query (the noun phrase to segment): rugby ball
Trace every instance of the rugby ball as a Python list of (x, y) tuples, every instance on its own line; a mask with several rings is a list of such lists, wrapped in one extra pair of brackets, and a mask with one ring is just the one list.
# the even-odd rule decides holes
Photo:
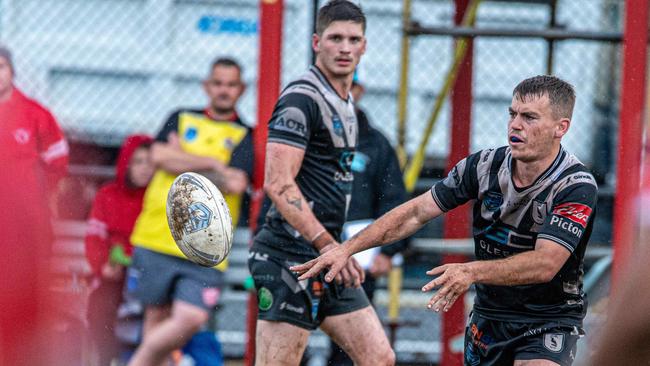
[(166, 211), (168, 223), (172, 236), (180, 250), (190, 260), (203, 266), (210, 267), (216, 266), (226, 258), (231, 249), (233, 236), (232, 219), (226, 202), (222, 194), (214, 184), (202, 175), (191, 172), (180, 174), (173, 182), (169, 190), (167, 198)]

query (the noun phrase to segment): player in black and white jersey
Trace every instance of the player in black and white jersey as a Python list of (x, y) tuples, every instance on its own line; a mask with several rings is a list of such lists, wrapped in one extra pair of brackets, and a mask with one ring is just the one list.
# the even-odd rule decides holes
[(259, 309), (256, 336), (256, 365), (299, 365), (311, 330), (319, 327), (344, 349), (358, 365), (393, 365), (395, 357), (377, 316), (360, 286), (365, 272), (354, 259), (346, 260), (336, 283), (325, 283), (321, 278), (299, 281), (289, 267), (309, 260), (338, 246), (350, 199), (353, 178), (351, 166), (357, 141), (358, 127), (350, 91), (354, 70), (365, 50), (365, 16), (356, 4), (343, 0), (333, 0), (320, 9), (312, 45), (316, 55), (316, 63), (301, 77), (288, 85), (283, 91), (270, 120), (265, 169), (265, 192), (273, 202), (262, 228), (255, 238), (249, 257), (249, 268), (257, 289)]
[(578, 159), (563, 149), (560, 142), (570, 127), (575, 95), (572, 85), (552, 76), (537, 76), (523, 81), (514, 89), (508, 126), (508, 146), (478, 152), (462, 160), (452, 169), (447, 178), (433, 186), (430, 191), (392, 210), (363, 231), (339, 247), (306, 264), (292, 267), (303, 279), (312, 277), (327, 267), (326, 281), (332, 280), (351, 254), (373, 246), (386, 244), (410, 235), (430, 220), (470, 200), (474, 200), (473, 221), (476, 261), (438, 266), (426, 273), (438, 277), (423, 287), (423, 291), (438, 289), (427, 305), (436, 311), (446, 310), (474, 284), (477, 294), (465, 338), (465, 365), (509, 365), (522, 366), (571, 365), (575, 356), (577, 339), (583, 334), (581, 326), (586, 310), (586, 299), (582, 290), (583, 258), (592, 227), (597, 191), (596, 181)]

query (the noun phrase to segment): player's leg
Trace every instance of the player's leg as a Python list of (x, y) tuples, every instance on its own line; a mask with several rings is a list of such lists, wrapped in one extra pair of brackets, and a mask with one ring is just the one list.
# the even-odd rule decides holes
[(160, 306), (147, 306), (145, 309), (143, 323), (143, 337), (147, 337), (147, 335), (151, 333), (152, 330), (166, 319), (171, 315), (171, 304), (168, 304)]
[(255, 366), (295, 366), (299, 365), (304, 351), (307, 345), (308, 339), (310, 332), (309, 330), (284, 322), (262, 320), (258, 320), (256, 332), (256, 345)]
[(329, 316), (324, 319), (321, 325), (321, 329), (331, 337), (338, 344), (339, 344), (352, 359), (356, 365), (364, 366), (365, 365), (395, 365), (395, 355), (391, 347), (374, 309), (370, 306), (347, 313)]
[[(202, 267), (186, 260), (174, 257), (165, 258), (169, 263), (169, 271), (174, 271), (173, 302), (170, 316), (160, 323), (145, 336), (142, 347), (153, 364), (161, 362), (175, 349), (182, 348), (207, 321), (210, 314), (217, 304), (220, 296), (221, 288), (223, 284), (223, 273), (212, 268)], [(222, 360), (213, 360), (217, 363)]]
[(144, 334), (143, 340), (141, 344), (130, 362), (130, 366), (161, 365), (173, 350), (181, 347), (200, 329), (201, 325), (207, 321), (209, 312), (202, 308), (184, 301), (175, 300), (171, 308), (171, 314), (163, 320), (151, 326)]
[(277, 365), (298, 366), (307, 345), (307, 341), (310, 331), (317, 328), (318, 301), (312, 302), (311, 285), (313, 281), (298, 281), (296, 275), (290, 271), (287, 267), (306, 259), (300, 258), (292, 262), (269, 253), (252, 250), (249, 256), (248, 265), (257, 290), (258, 304), (258, 315), (256, 337), (256, 366)]

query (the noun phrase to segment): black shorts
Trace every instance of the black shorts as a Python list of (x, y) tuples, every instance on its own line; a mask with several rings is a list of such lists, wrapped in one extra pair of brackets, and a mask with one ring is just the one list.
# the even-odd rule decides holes
[(577, 340), (585, 334), (580, 327), (559, 324), (558, 322), (533, 323), (511, 322), (488, 319), (474, 312), (469, 319), (465, 334), (465, 344), (464, 365), (469, 366), (492, 366), (513, 365), (515, 360), (524, 360), (543, 359), (552, 361), (564, 366), (570, 366), (575, 358)]
[(263, 320), (286, 322), (308, 330), (315, 330), (327, 316), (343, 314), (358, 310), (366, 307), (370, 304), (362, 288), (347, 288), (343, 286), (324, 282), (322, 274), (315, 278), (299, 282), (296, 275), (289, 270), (290, 266), (303, 263), (314, 258), (306, 257), (285, 256), (281, 259), (281, 253), (256, 248), (250, 250), (248, 264), (257, 290), (258, 302), (258, 319)]

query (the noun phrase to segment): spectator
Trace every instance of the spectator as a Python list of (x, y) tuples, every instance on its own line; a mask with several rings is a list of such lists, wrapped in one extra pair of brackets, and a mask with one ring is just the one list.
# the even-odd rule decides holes
[(88, 310), (88, 322), (92, 343), (96, 352), (99, 366), (109, 365), (112, 359), (118, 356), (120, 347), (114, 333), (114, 325), (118, 307), (122, 301), (122, 293), (126, 267), (129, 263), (133, 249), (130, 239), (134, 224), (141, 210), (144, 192), (153, 174), (153, 166), (150, 160), (149, 149), (153, 140), (149, 136), (133, 135), (126, 139), (121, 149), (117, 160), (115, 180), (103, 186), (96, 194), (88, 222), (88, 229), (85, 240), (86, 255), (94, 276), (92, 292), (89, 297)]
[(13, 83), (15, 73), (10, 50), (0, 45), (0, 179), (2, 186), (0, 193), (0, 226), (4, 232), (0, 247), (0, 365), (40, 365), (39, 357), (47, 357), (46, 343), (39, 344), (39, 339), (51, 342), (45, 320), (46, 310), (47, 282), (39, 280), (47, 275), (48, 262), (53, 238), (49, 202), (60, 179), (66, 174), (68, 161), (68, 145), (60, 128), (51, 113), (37, 102), (25, 96)]
[[(365, 91), (364, 86), (354, 79), (351, 92), (355, 102), (355, 108), (359, 129), (359, 139), (352, 166), (354, 177), (352, 189), (352, 197), (347, 217), (347, 222), (344, 226), (344, 234), (347, 228), (360, 228), (407, 200), (407, 194), (404, 184), (396, 153), (385, 136), (371, 125), (365, 112), (359, 107), (359, 103)], [(369, 300), (373, 301), (376, 279), (387, 274), (392, 267), (391, 259), (393, 255), (404, 250), (408, 244), (405, 239), (388, 246), (382, 246), (378, 251), (373, 253), (371, 260), (366, 268), (366, 278), (362, 286)], [(335, 342), (331, 342), (329, 364), (338, 366), (349, 365), (353, 364), (351, 359)]]
[(211, 102), (205, 109), (182, 109), (172, 114), (164, 125), (152, 147), (152, 159), (157, 169), (145, 195), (142, 214), (138, 217), (131, 240), (135, 246), (133, 263), (129, 270), (128, 286), (131, 293), (145, 305), (145, 311), (143, 340), (130, 362), (132, 366), (161, 364), (174, 349), (181, 348), (206, 322), (218, 302), (223, 282), (223, 272), (227, 266), (227, 262), (222, 263), (214, 269), (202, 267), (187, 260), (175, 244), (167, 225), (165, 206), (168, 188), (178, 174), (189, 171), (200, 172), (212, 180), (225, 195), (234, 222), (238, 222), (242, 195), (247, 188), (252, 171), (252, 141), (249, 129), (240, 119), (234, 107), (245, 89), (241, 68), (233, 59), (221, 58), (214, 61), (203, 87)]

